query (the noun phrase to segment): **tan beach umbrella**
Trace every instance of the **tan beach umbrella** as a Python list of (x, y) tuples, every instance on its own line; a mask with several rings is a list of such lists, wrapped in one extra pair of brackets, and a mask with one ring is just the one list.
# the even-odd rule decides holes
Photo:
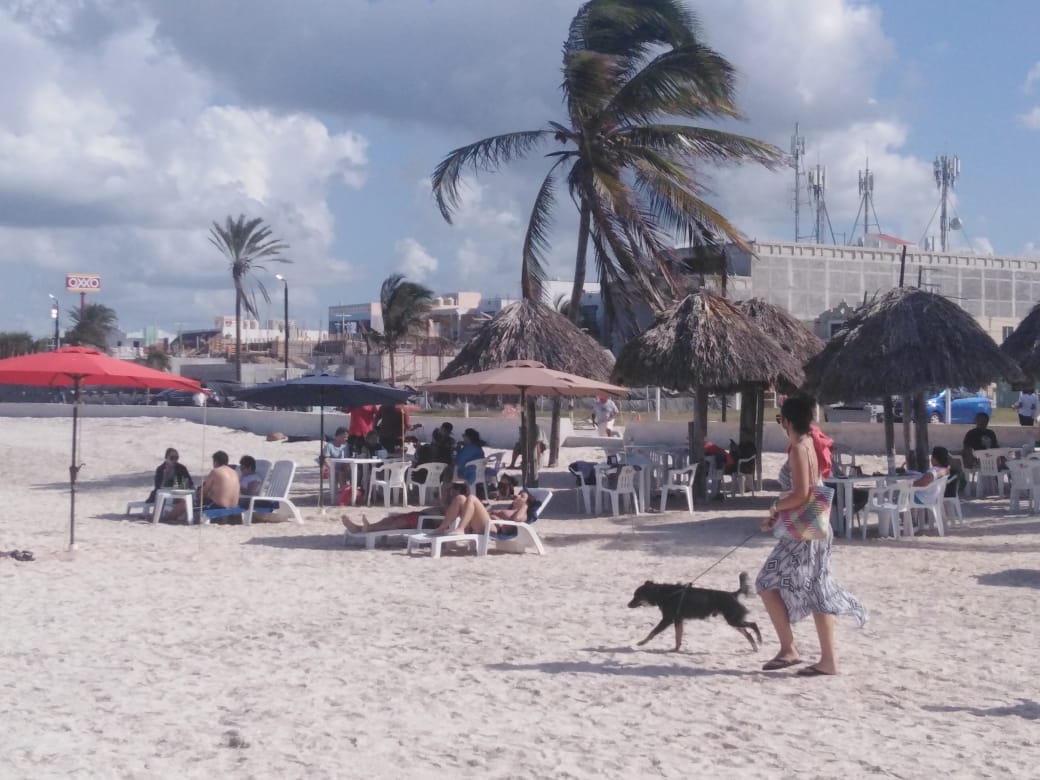
[[(519, 395), (523, 429), (528, 431), (526, 417), (526, 395), (557, 397), (586, 397), (600, 395), (619, 397), (627, 394), (628, 388), (546, 368), (541, 362), (525, 360), (515, 360), (493, 369), (436, 381), (422, 386), (417, 389), (435, 393), (445, 393), (458, 395), (505, 396)], [(523, 479), (526, 485), (529, 477), (534, 446), (533, 436), (527, 435), (524, 457)]]

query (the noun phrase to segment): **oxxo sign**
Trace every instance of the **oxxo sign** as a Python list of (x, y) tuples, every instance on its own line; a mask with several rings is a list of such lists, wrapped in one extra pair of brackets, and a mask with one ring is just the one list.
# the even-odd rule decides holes
[(99, 292), (101, 289), (101, 283), (100, 276), (96, 274), (66, 274), (66, 290), (72, 292)]

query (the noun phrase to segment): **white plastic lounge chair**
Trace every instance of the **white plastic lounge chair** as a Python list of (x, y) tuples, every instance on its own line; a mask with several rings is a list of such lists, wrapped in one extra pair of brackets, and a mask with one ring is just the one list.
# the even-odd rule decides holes
[(289, 509), (297, 523), (304, 523), (298, 509), (289, 497), (297, 466), (295, 462), (290, 460), (280, 460), (273, 464), (260, 494), (244, 498), (238, 507), (229, 508), (205, 509), (200, 513), (201, 521), (206, 524), (211, 520), (241, 514), (243, 525), (251, 525), (254, 514), (272, 514), (283, 506)]
[(523, 552), (528, 545), (534, 547), (539, 555), (545, 554), (544, 547), (536, 531), (532, 526), (542, 515), (553, 495), (552, 490), (541, 488), (531, 488), (526, 492), (539, 503), (527, 522), (522, 522), (492, 518), (492, 524), (499, 527), (506, 526), (517, 529), (515, 534), (496, 533), (493, 529), (490, 535), (490, 541), (494, 542), (496, 551), (513, 552)]
[(407, 552), (410, 555), (420, 547), (427, 545), (431, 546), (431, 558), (439, 558), (444, 544), (465, 543), (468, 548), (469, 543), (473, 543), (476, 556), (486, 556), (489, 547), (490, 535), (493, 523), (489, 522), (483, 534), (459, 534), (449, 535), (422, 533), (418, 533), (408, 536)]
[(352, 541), (359, 540), (364, 542), (366, 549), (373, 550), (379, 541), (384, 539), (408, 537), (418, 534), (423, 534), (437, 527), (442, 520), (443, 516), (423, 514), (419, 516), (418, 529), (393, 529), (354, 533), (347, 529), (345, 531), (344, 544), (349, 547)]

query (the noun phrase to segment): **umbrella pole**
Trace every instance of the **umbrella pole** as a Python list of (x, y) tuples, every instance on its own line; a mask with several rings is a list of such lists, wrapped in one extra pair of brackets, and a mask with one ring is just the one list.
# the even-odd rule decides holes
[(69, 537), (69, 550), (75, 550), (75, 507), (76, 481), (79, 468), (77, 464), (77, 439), (78, 417), (80, 398), (80, 380), (77, 376), (74, 380), (74, 399), (72, 433), (72, 452), (69, 470), (70, 486), (70, 514)]
[(520, 394), (521, 423), (522, 435), (522, 442), (524, 451), (523, 455), (522, 472), (521, 477), (524, 488), (527, 488), (530, 466), (530, 450), (529, 446), (530, 436), (528, 429), (528, 423), (526, 411), (526, 391), (524, 387), (520, 387)]
[[(320, 410), (319, 462), (319, 485), (318, 508), (320, 513), (324, 515), (323, 501), (325, 460), (324, 459), (324, 393), (322, 392), (319, 399), (321, 403)], [(331, 466), (330, 468), (330, 481), (332, 478)]]

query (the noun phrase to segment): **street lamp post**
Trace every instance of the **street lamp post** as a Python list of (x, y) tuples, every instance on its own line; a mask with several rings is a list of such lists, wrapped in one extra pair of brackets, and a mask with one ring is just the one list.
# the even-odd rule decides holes
[(275, 278), (282, 282), (284, 287), (284, 307), (283, 326), (285, 341), (284, 364), (284, 379), (288, 381), (289, 359), (289, 331), (288, 327), (289, 315), (289, 302), (288, 285), (286, 277), (281, 274), (276, 274)]
[(54, 321), (54, 349), (57, 350), (60, 346), (59, 306), (57, 299), (53, 294), (48, 294), (52, 302), (51, 307), (51, 317)]

